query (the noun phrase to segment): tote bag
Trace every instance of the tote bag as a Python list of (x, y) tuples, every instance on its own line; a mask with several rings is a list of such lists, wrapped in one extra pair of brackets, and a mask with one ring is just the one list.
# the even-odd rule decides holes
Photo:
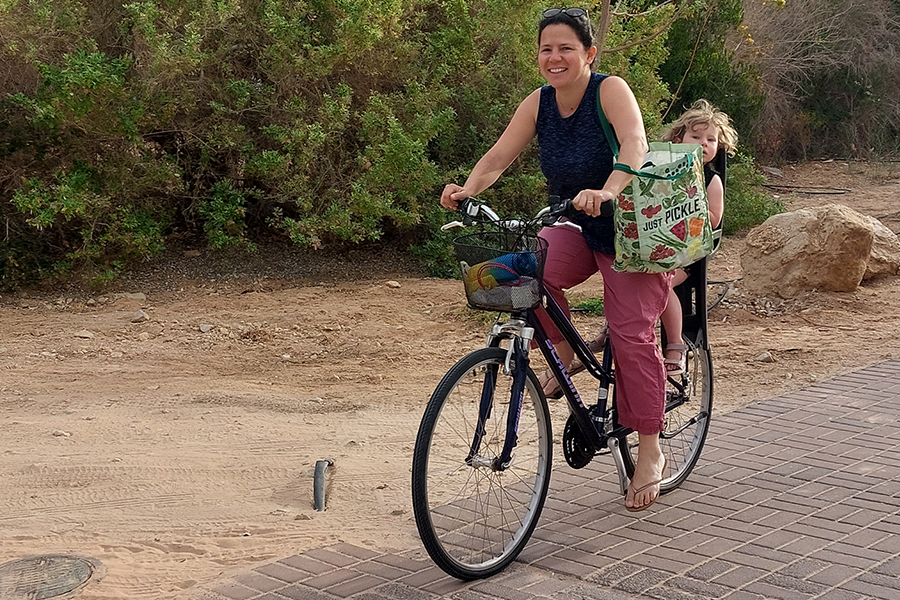
[[(709, 211), (703, 172), (702, 147), (694, 144), (677, 144), (666, 142), (651, 142), (641, 170), (635, 170), (627, 165), (616, 162), (613, 168), (634, 175), (632, 180), (614, 201), (615, 247), (614, 270), (622, 272), (666, 272), (689, 265), (711, 253), (714, 247), (713, 231), (709, 222)], [(597, 111), (613, 153), (618, 158), (618, 146), (614, 132), (603, 112), (598, 93)]]

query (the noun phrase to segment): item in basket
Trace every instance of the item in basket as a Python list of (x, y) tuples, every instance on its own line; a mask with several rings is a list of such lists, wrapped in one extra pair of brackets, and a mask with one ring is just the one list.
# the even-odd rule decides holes
[(480, 263), (471, 267), (464, 261), (460, 261), (460, 265), (463, 276), (463, 281), (467, 294), (471, 294), (476, 290), (489, 290), (497, 287), (498, 283), (489, 273), (482, 273), (480, 267), (486, 263)]
[[(491, 261), (506, 268), (507, 273), (511, 270), (516, 276), (527, 276), (532, 277), (536, 275), (537, 267), (537, 259), (534, 252), (516, 252), (503, 255), (496, 258)], [(506, 275), (496, 273), (492, 271), (491, 273), (499, 283), (505, 283), (500, 279)]]
[(470, 267), (463, 260), (461, 264), (464, 280), (467, 290), (482, 289), (492, 289), (498, 285), (513, 286), (520, 285), (521, 277), (525, 276), (534, 277), (538, 268), (536, 255), (532, 252), (519, 252), (502, 255), (494, 259), (476, 264)]
[(467, 293), (470, 306), (487, 310), (522, 310), (534, 307), (538, 303), (540, 292), (540, 286), (537, 279), (525, 276), (521, 278), (517, 286), (500, 286), (490, 289), (477, 288)]

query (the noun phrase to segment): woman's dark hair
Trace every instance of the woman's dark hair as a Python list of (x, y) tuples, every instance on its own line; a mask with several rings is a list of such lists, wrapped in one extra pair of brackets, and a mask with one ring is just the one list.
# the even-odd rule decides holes
[(594, 40), (592, 24), (586, 11), (583, 15), (576, 17), (572, 17), (564, 12), (560, 12), (549, 17), (543, 17), (539, 23), (538, 42), (539, 44), (543, 30), (548, 26), (555, 24), (564, 24), (571, 28), (582, 43), (585, 49), (590, 49), (594, 44)]

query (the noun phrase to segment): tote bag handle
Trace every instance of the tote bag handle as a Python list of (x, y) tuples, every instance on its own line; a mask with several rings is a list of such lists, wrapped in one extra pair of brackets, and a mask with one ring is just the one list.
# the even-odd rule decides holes
[[(598, 92), (596, 102), (598, 116), (608, 142), (609, 146), (612, 151), (615, 158), (618, 159), (619, 151), (619, 147), (616, 135), (603, 110), (598, 86)], [(636, 176), (658, 180), (673, 180), (677, 179), (682, 175), (683, 171), (674, 172), (667, 175), (662, 175), (650, 172), (634, 169), (628, 165), (620, 162), (615, 162), (614, 169)], [(686, 155), (686, 170), (692, 168), (693, 164), (693, 155)], [(652, 163), (646, 163), (643, 167), (652, 166)]]

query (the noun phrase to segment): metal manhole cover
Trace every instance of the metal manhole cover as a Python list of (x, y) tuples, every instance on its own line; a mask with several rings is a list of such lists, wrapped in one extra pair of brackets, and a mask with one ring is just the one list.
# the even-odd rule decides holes
[(38, 600), (60, 596), (84, 586), (95, 570), (95, 565), (87, 559), (65, 555), (42, 555), (11, 561), (0, 565), (0, 597), (4, 600)]

